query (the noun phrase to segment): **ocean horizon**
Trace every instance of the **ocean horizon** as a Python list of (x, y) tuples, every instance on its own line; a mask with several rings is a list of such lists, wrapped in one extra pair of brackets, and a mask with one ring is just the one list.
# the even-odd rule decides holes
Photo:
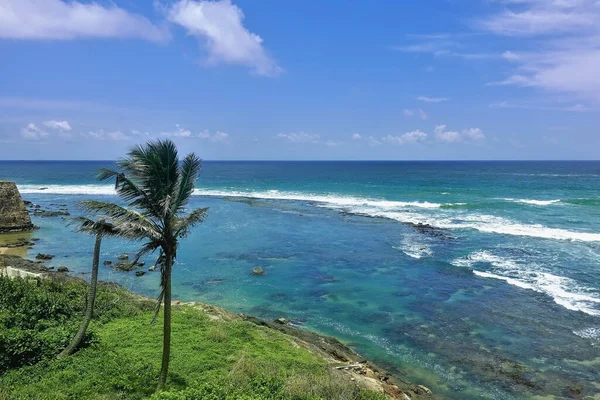
[[(174, 297), (183, 301), (201, 301), (265, 318), (285, 317), (295, 325), (340, 338), (360, 353), (410, 381), (425, 384), (436, 393), (451, 399), (528, 399), (537, 396), (564, 396), (567, 388), (581, 388), (588, 396), (599, 396), (598, 371), (600, 345), (600, 161), (537, 160), (455, 161), (372, 161), (366, 160), (206, 161), (189, 207), (209, 206), (209, 219), (182, 242), (173, 274)], [(114, 167), (114, 161), (68, 160), (6, 161), (0, 161), (0, 179), (15, 181), (24, 199), (51, 210), (66, 204), (72, 216), (81, 213), (76, 202), (85, 199), (117, 200), (113, 182), (99, 182), (94, 178), (100, 167)], [(73, 275), (85, 277), (89, 269), (93, 239), (74, 232), (61, 218), (31, 217), (40, 230), (33, 234), (41, 239), (30, 253), (53, 253), (51, 266), (68, 265)], [(158, 295), (158, 274), (148, 273), (142, 277), (101, 265), (100, 277), (147, 296)], [(114, 259), (118, 254), (135, 252), (135, 244), (108, 238), (102, 250), (102, 260)], [(249, 273), (256, 266), (267, 272), (259, 278)], [(143, 260), (150, 266), (155, 260), (148, 256)]]

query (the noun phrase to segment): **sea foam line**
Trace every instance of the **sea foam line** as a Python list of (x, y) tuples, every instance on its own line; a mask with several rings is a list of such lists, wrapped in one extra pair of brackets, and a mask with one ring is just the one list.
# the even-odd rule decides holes
[[(595, 316), (600, 316), (600, 297), (594, 293), (593, 289), (582, 286), (572, 279), (552, 274), (546, 271), (538, 265), (533, 263), (524, 264), (520, 262), (499, 256), (487, 251), (479, 251), (471, 254), (465, 258), (455, 260), (451, 263), (456, 266), (473, 268), (473, 273), (480, 277), (503, 280), (511, 285), (545, 294), (549, 296), (558, 304), (570, 310), (579, 311)], [(485, 263), (490, 265), (491, 269), (487, 271), (474, 270), (477, 263)]]
[(560, 203), (561, 201), (560, 199), (548, 200), (523, 199), (505, 198), (504, 198), (501, 200), (512, 202), (531, 205), (541, 206), (545, 206)]
[[(299, 192), (289, 192), (274, 190), (248, 192), (244, 191), (228, 190), (195, 189), (194, 195), (200, 196), (223, 197), (239, 197), (257, 199), (303, 201), (312, 202), (321, 207), (342, 210), (359, 215), (392, 219), (403, 223), (426, 224), (443, 229), (474, 229), (481, 232), (559, 240), (568, 240), (590, 242), (600, 242), (600, 234), (591, 232), (580, 232), (531, 224), (522, 224), (500, 217), (479, 214), (461, 215), (442, 213), (437, 213), (426, 215), (416, 212), (420, 209), (427, 209), (435, 211), (454, 205), (459, 205), (464, 203), (449, 203), (445, 204), (426, 202), (381, 200), (349, 196), (308, 194)], [(38, 185), (20, 185), (19, 190), (24, 194), (94, 195), (115, 195), (114, 187), (110, 185), (49, 185), (42, 187)]]

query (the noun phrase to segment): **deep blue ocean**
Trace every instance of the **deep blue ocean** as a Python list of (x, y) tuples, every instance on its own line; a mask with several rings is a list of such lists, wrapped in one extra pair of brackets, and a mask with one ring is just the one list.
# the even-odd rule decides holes
[[(209, 219), (182, 242), (173, 274), (175, 295), (179, 300), (210, 302), (233, 310), (266, 318), (285, 316), (295, 324), (340, 338), (363, 355), (411, 381), (429, 386), (435, 393), (453, 399), (600, 398), (600, 162), (206, 162), (190, 207), (210, 206)], [(94, 177), (101, 166), (113, 167), (113, 162), (5, 162), (0, 162), (0, 179), (16, 180), (24, 198), (50, 209), (66, 203), (74, 216), (78, 213), (76, 201), (93, 198), (118, 202), (111, 185), (97, 182)], [(68, 265), (73, 274), (85, 277), (90, 268), (93, 238), (73, 232), (61, 218), (34, 218), (34, 223), (42, 228), (33, 235), (41, 239), (31, 252), (48, 252), (56, 256), (49, 265)], [(101, 278), (121, 283), (132, 290), (152, 297), (158, 294), (158, 274), (150, 272), (142, 277), (101, 266)], [(134, 253), (137, 245), (113, 239), (104, 242), (102, 259), (113, 259), (122, 252)], [(248, 273), (257, 265), (267, 270), (261, 278)]]

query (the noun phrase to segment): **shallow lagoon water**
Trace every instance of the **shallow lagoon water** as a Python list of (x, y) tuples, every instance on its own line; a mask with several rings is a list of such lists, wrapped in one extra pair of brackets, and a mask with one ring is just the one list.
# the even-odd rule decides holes
[[(182, 242), (174, 275), (174, 290), (179, 299), (211, 302), (236, 311), (268, 318), (285, 316), (296, 324), (343, 339), (361, 353), (407, 379), (430, 387), (437, 393), (454, 399), (525, 399), (537, 396), (574, 397), (578, 392), (591, 397), (600, 395), (600, 195), (600, 163), (349, 163), (207, 162), (190, 207), (210, 206), (210, 218)], [(111, 163), (0, 162), (0, 178), (15, 179), (24, 197), (49, 209), (63, 203), (76, 215), (76, 201), (89, 197), (118, 202), (110, 187), (93, 181), (97, 168)], [(35, 235), (41, 238), (32, 251), (56, 254), (50, 265), (68, 265), (75, 275), (88, 272), (93, 239), (72, 232), (60, 218), (34, 218), (41, 229)], [(116, 281), (139, 293), (155, 297), (158, 292), (158, 275), (151, 272), (140, 278), (102, 266), (100, 278)], [(102, 259), (113, 259), (121, 252), (134, 252), (135, 244), (106, 239)], [(252, 276), (249, 271), (258, 265), (266, 270), (265, 277)], [(410, 226), (422, 222), (432, 228)]]

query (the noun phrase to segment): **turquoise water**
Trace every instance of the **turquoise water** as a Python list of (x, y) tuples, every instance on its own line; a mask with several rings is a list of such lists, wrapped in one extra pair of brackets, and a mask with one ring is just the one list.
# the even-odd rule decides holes
[[(236, 311), (268, 318), (284, 316), (299, 325), (341, 338), (366, 356), (409, 380), (431, 387), (436, 393), (455, 399), (525, 399), (541, 396), (570, 399), (578, 394), (600, 399), (600, 162), (206, 162), (191, 207), (210, 206), (209, 220), (183, 241), (174, 275), (174, 290), (179, 299), (211, 302)], [(16, 180), (24, 198), (51, 209), (64, 202), (77, 215), (76, 201), (91, 198), (116, 201), (111, 185), (100, 184), (93, 179), (100, 166), (111, 166), (111, 162), (0, 162), (0, 179)], [(93, 239), (72, 232), (61, 218), (34, 218), (40, 240), (32, 252), (48, 252), (57, 255), (50, 265), (68, 265), (76, 275), (88, 272)], [(101, 278), (114, 280), (141, 294), (158, 294), (158, 275), (151, 272), (140, 278), (102, 266)], [(103, 248), (103, 259), (114, 259), (118, 253), (135, 251), (135, 244), (107, 239)], [(267, 270), (264, 277), (254, 277), (248, 272), (257, 265)], [(428, 224), (427, 228), (417, 229), (410, 224)]]

